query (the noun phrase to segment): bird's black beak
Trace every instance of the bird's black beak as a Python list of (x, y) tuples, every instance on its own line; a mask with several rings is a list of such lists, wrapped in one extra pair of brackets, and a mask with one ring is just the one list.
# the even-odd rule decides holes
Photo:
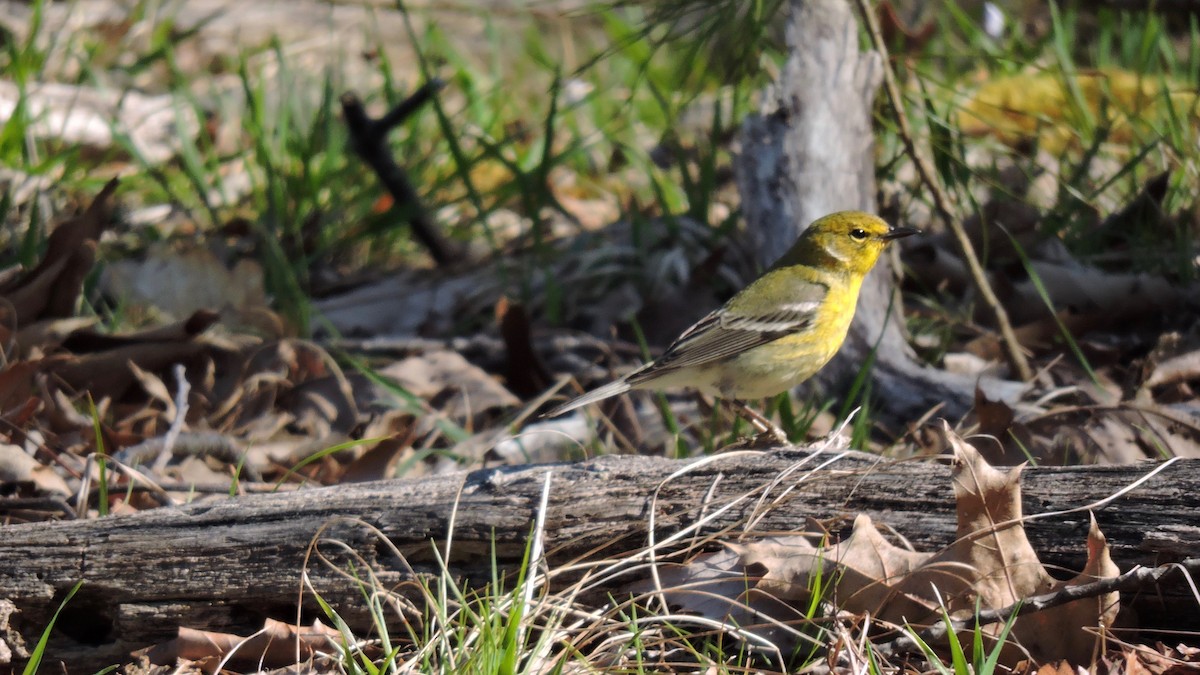
[(891, 227), (888, 232), (882, 235), (882, 239), (888, 241), (905, 237), (921, 233), (921, 231), (915, 228), (909, 227)]

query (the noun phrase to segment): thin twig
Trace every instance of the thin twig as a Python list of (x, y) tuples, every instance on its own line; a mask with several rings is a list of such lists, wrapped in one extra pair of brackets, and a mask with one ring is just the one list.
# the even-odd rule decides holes
[(1068, 585), (1057, 591), (1025, 599), (1003, 608), (984, 610), (962, 619), (936, 623), (915, 636), (907, 634), (876, 647), (879, 654), (890, 655), (918, 649), (917, 637), (928, 644), (943, 639), (951, 630), (957, 632), (988, 624), (1007, 621), (1012, 615), (1020, 616), (1062, 605), (1082, 599), (1097, 597), (1119, 591), (1132, 592), (1149, 588), (1160, 582), (1165, 575), (1176, 570), (1185, 575), (1200, 573), (1200, 558), (1193, 558), (1152, 568), (1137, 567), (1121, 575), (1084, 584)]
[(405, 171), (396, 161), (386, 142), (388, 133), (434, 96), (445, 84), (440, 80), (435, 79), (428, 82), (389, 112), (377, 119), (369, 117), (357, 96), (348, 92), (341, 97), (344, 118), (351, 136), (353, 149), (373, 170), (392, 197), (396, 207), (406, 213), (414, 235), (440, 267), (456, 262), (460, 256), (459, 250), (443, 236), (422, 204), (419, 195)]
[(874, 49), (881, 55), (883, 62), (884, 87), (891, 105), (895, 113), (901, 138), (908, 154), (912, 157), (920, 178), (932, 194), (936, 212), (953, 232), (981, 298), (994, 314), (1010, 360), (1021, 381), (1030, 381), (1034, 375), (1023, 353), (1007, 314), (990, 285), (972, 244), (961, 224), (952, 211), (949, 197), (923, 153), (919, 152), (906, 113), (902, 97), (877, 18), (870, 5), (869, 0), (855, 0), (865, 23)]
[(151, 470), (156, 473), (161, 473), (173, 455), (173, 451), (185, 423), (187, 414), (189, 410), (188, 395), (190, 391), (190, 383), (186, 377), (186, 368), (181, 364), (175, 364), (173, 371), (176, 379), (177, 389), (175, 400), (175, 414), (169, 427), (157, 457), (152, 465)]
[(75, 509), (70, 505), (64, 496), (50, 494), (34, 497), (5, 497), (0, 503), (0, 517), (4, 517), (7, 525), (21, 520), (15, 516), (22, 512), (37, 512), (43, 515), (47, 509), (52, 509), (61, 514), (64, 519), (76, 519), (78, 515)]

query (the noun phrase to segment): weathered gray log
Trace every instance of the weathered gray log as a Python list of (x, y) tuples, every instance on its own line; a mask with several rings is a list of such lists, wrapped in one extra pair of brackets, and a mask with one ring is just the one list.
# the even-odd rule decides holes
[[(882, 60), (876, 51), (860, 51), (858, 27), (846, 0), (792, 0), (786, 5), (788, 58), (779, 80), (764, 98), (763, 112), (745, 119), (740, 133), (741, 150), (733, 163), (748, 229), (755, 236), (760, 264), (766, 266), (776, 261), (810, 222), (830, 212), (845, 210), (876, 211), (873, 101), (882, 79)], [(942, 405), (941, 414), (954, 419), (967, 411), (972, 404), (975, 380), (924, 367), (917, 362), (903, 335), (898, 304), (893, 308), (890, 264), (885, 257), (863, 285), (854, 323), (839, 355), (814, 378), (825, 391), (841, 395), (875, 349), (874, 390), (883, 412), (903, 421), (917, 418), (936, 405)], [(992, 399), (1011, 399), (1020, 389), (1012, 384), (989, 380), (980, 383)]]
[[(341, 541), (373, 567), (386, 586), (415, 592), (399, 583), (414, 578), (370, 529), (375, 528), (401, 550), (417, 575), (436, 574), (431, 548), (446, 537), (452, 513), (455, 521), (450, 565), (454, 574), (477, 585), (491, 578), (490, 551), (494, 544), (500, 567), (512, 571), (520, 562), (547, 471), (553, 472), (544, 530), (551, 565), (582, 557), (593, 560), (645, 546), (653, 492), (661, 485), (656, 502), (657, 540), (746, 493), (762, 489), (809, 454), (797, 450), (722, 457), (664, 483), (687, 461), (617, 455), (581, 463), (491, 469), (413, 480), (401, 480), (244, 497), (94, 520), (0, 527), (0, 637), (16, 655), (33, 644), (67, 590), (81, 579), (86, 583), (64, 611), (49, 647), (50, 658), (70, 663), (72, 673), (126, 661), (129, 651), (171, 638), (177, 625), (250, 634), (268, 617), (294, 621), (306, 552), (319, 531), (322, 542)], [(770, 490), (773, 496), (792, 490), (756, 524), (756, 531), (795, 531), (810, 517), (826, 518), (863, 512), (892, 527), (923, 551), (949, 545), (955, 528), (948, 468), (931, 461), (893, 463), (856, 452), (811, 475), (806, 470), (832, 454), (827, 452)], [(1200, 554), (1200, 461), (1182, 460), (1096, 513), (1120, 566), (1151, 565)], [(1023, 479), (1026, 514), (1079, 506), (1115, 493), (1156, 466), (1146, 465), (1028, 469)], [(1047, 565), (1079, 570), (1085, 557), (1086, 512), (1031, 522), (1029, 537)], [(1175, 629), (1200, 626), (1200, 611), (1182, 585), (1128, 599), (1140, 612), (1142, 624), (1158, 615)], [(313, 584), (358, 631), (369, 626), (359, 589), (318, 562), (307, 566)], [(757, 500), (750, 498), (716, 519), (708, 529), (739, 528)], [(319, 549), (344, 562), (345, 552), (328, 542)], [(310, 597), (304, 604), (307, 621), (318, 616)], [(19, 611), (4, 619), (6, 599)]]

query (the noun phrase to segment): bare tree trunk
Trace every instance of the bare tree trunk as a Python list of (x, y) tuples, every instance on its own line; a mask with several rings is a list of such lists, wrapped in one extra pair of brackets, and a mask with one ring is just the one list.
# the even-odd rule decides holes
[[(785, 37), (789, 55), (779, 81), (766, 96), (763, 112), (744, 121), (735, 169), (745, 217), (756, 238), (760, 265), (770, 265), (781, 255), (812, 220), (841, 209), (876, 212), (873, 101), (882, 79), (882, 60), (875, 51), (860, 52), (858, 27), (846, 0), (790, 0)], [(921, 366), (907, 345), (901, 322), (899, 305), (892, 307), (892, 273), (886, 257), (864, 283), (854, 324), (840, 354), (815, 379), (829, 393), (842, 394), (877, 344), (874, 378), (875, 394), (890, 414), (899, 419), (910, 420), (943, 402), (942, 414), (953, 418), (967, 412), (973, 399), (974, 381)], [(991, 391), (993, 398), (1007, 398), (999, 392)]]
[[(763, 489), (812, 452), (793, 450), (724, 456), (670, 479), (687, 461), (615, 455), (581, 463), (490, 469), (432, 477), (258, 495), (92, 520), (0, 527), (0, 654), (5, 646), (17, 657), (33, 645), (67, 591), (80, 579), (85, 583), (61, 614), (48, 654), (82, 673), (127, 660), (129, 651), (173, 638), (177, 626), (250, 634), (268, 617), (294, 621), (302, 593), (301, 572), (307, 570), (311, 583), (358, 632), (371, 625), (358, 585), (309, 556), (310, 545), (347, 569), (351, 551), (359, 574), (372, 567), (381, 583), (421, 603), (413, 581), (438, 573), (432, 547), (442, 548), (452, 519), (454, 529), (449, 566), (454, 575), (476, 588), (490, 580), (492, 549), (502, 573), (519, 567), (547, 472), (553, 472), (545, 518), (545, 543), (551, 569), (567, 561), (609, 559), (645, 545), (650, 512), (656, 511), (656, 541), (737, 499), (741, 501), (706, 528), (728, 540), (739, 536)], [(852, 452), (814, 476), (803, 470), (771, 489), (766, 504), (790, 490), (756, 525), (758, 532), (797, 531), (807, 519), (864, 513), (895, 529), (921, 550), (936, 550), (951, 543), (956, 527), (948, 468), (935, 463), (896, 463)], [(1182, 460), (1096, 514), (1122, 569), (1200, 555), (1200, 503), (1193, 497), (1200, 488), (1200, 461)], [(1153, 464), (1116, 467), (1029, 468), (1023, 475), (1025, 512), (1031, 514), (1086, 504), (1112, 494), (1146, 473)], [(1032, 543), (1046, 564), (1079, 570), (1086, 557), (1087, 512), (1032, 522), (1027, 529)], [(1170, 586), (1126, 600), (1141, 611), (1142, 626), (1169, 623), (1174, 629), (1200, 628), (1194, 600), (1177, 577)], [(323, 618), (307, 593), (303, 619)], [(611, 587), (582, 600), (601, 604)], [(393, 545), (405, 556), (403, 563), (390, 552)]]

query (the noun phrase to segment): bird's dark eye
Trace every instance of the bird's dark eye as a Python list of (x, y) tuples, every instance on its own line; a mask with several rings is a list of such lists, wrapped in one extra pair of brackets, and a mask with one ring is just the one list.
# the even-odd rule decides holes
[(868, 234), (865, 230), (856, 228), (850, 231), (850, 235), (853, 239), (861, 241), (867, 238)]

